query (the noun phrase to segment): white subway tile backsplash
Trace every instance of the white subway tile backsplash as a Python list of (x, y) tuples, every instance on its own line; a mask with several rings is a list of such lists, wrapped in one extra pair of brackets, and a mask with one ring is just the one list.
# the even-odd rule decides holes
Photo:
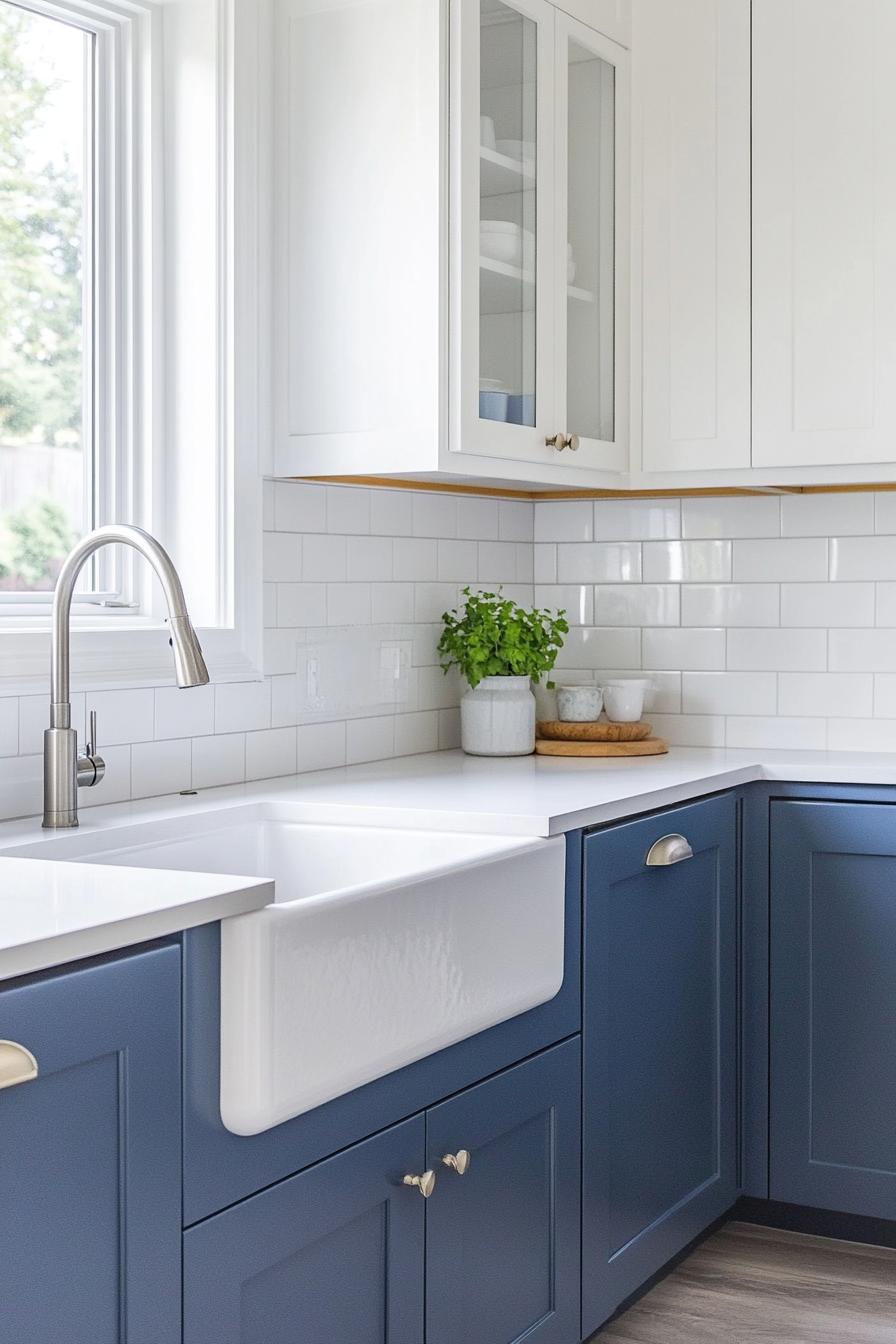
[[(0, 757), (11, 757), (19, 754), (19, 702), (15, 697), (0, 699)], [(48, 715), (47, 701), (43, 702)]]
[[(873, 716), (883, 718), (896, 718), (896, 673), (878, 673), (873, 676)], [(841, 717), (845, 716), (845, 711), (841, 704), (837, 704), (836, 713)]]
[(794, 627), (871, 626), (875, 623), (875, 600), (874, 585), (869, 583), (781, 583), (781, 625)]
[(271, 727), (276, 728), (292, 726), (298, 722), (298, 693), (297, 674), (271, 676)]
[(742, 584), (722, 584), (684, 585), (681, 589), (681, 621), (684, 626), (759, 627), (775, 625), (779, 620), (780, 586), (772, 583)]
[(371, 618), (374, 625), (395, 623), (400, 624), (411, 624), (414, 619), (414, 584), (407, 582), (371, 583)]
[(687, 539), (721, 539), (778, 537), (781, 533), (779, 500), (775, 497), (695, 497), (682, 499), (682, 536)]
[(174, 740), (137, 743), (131, 747), (131, 787), (138, 797), (150, 797), (178, 792), (191, 787), (191, 741), (188, 737)]
[(848, 717), (867, 717), (873, 713), (873, 678), (871, 673), (844, 673), (826, 672), (818, 673), (793, 672), (780, 674), (778, 684), (778, 712), (785, 716)]
[(438, 578), (440, 582), (465, 583), (478, 574), (476, 543), (465, 540), (442, 540), (437, 543), (438, 569)]
[(192, 787), (196, 789), (212, 788), (242, 782), (245, 778), (245, 733), (219, 733), (213, 736), (194, 739), (192, 743)]
[(307, 582), (338, 582), (345, 581), (347, 577), (347, 544), (345, 536), (319, 535), (305, 535), (302, 539), (302, 571), (300, 575), (284, 576), (296, 578), (300, 577)]
[[(534, 527), (535, 505), (524, 501), (502, 500), (499, 504), (498, 539), (504, 541), (512, 541), (532, 543), (534, 539)], [(489, 539), (487, 535), (479, 539)]]
[(822, 538), (788, 539), (736, 540), (733, 544), (733, 579), (740, 582), (790, 581), (825, 581), (828, 577), (828, 541)]
[(548, 584), (555, 584), (557, 580), (557, 546), (553, 544), (535, 544), (533, 548), (533, 577), (535, 583)]
[(352, 583), (327, 583), (327, 623), (331, 626), (365, 626), (371, 624), (371, 584), (358, 582)]
[(268, 582), (297, 581), (302, 577), (301, 550), (301, 537), (296, 534), (285, 532), (270, 532), (265, 534), (263, 545), (263, 579)]
[[(590, 625), (594, 623), (594, 602), (592, 586), (583, 584), (577, 585), (536, 585), (534, 589), (534, 602), (537, 607), (553, 610), (565, 610), (567, 622), (571, 625)], [(613, 623), (601, 621), (601, 625)]]
[(261, 730), (270, 726), (271, 704), (271, 684), (269, 680), (251, 682), (219, 684), (216, 688), (215, 705), (215, 734)]
[(642, 648), (643, 666), (645, 670), (654, 669), (703, 670), (711, 671), (724, 669), (726, 632), (721, 629), (698, 629), (666, 628), (662, 629), (647, 629), (643, 631)]
[(459, 497), (456, 504), (457, 520), (457, 538), (473, 540), (490, 540), (497, 539), (499, 535), (499, 501), (495, 499), (470, 497)]
[(562, 583), (588, 582), (599, 583), (640, 582), (642, 577), (641, 564), (641, 547), (637, 542), (558, 544), (557, 549), (557, 582)]
[(782, 536), (793, 537), (801, 536), (828, 537), (853, 534), (868, 535), (874, 533), (874, 495), (862, 493), (851, 494), (833, 493), (829, 494), (783, 496), (781, 502)]
[(830, 578), (835, 581), (862, 580), (896, 580), (896, 536), (876, 536), (872, 537), (832, 537), (830, 541)]
[(692, 746), (712, 748), (719, 748), (725, 746), (725, 718), (720, 716), (669, 714), (655, 713), (650, 711), (650, 720), (654, 733), (672, 746)]
[(273, 487), (273, 523), (265, 529), (294, 533), (327, 532), (327, 491), (319, 486), (298, 482), (274, 482)]
[(638, 669), (641, 665), (640, 630), (615, 627), (571, 627), (557, 660), (556, 667), (591, 668), (605, 672), (609, 668), (624, 667)]
[(292, 628), (273, 628), (264, 630), (263, 643), (263, 665), (268, 676), (295, 672), (297, 664), (297, 639), (299, 631)]
[(578, 500), (540, 502), (534, 506), (534, 542), (588, 542), (594, 540), (594, 515), (592, 501)]
[(418, 537), (439, 538), (451, 538), (458, 536), (458, 499), (452, 495), (422, 492), (413, 494), (413, 535)]
[(727, 633), (727, 667), (733, 671), (824, 671), (827, 664), (827, 631), (819, 629), (801, 629), (795, 630), (780, 628), (748, 629), (731, 628)]
[(775, 715), (777, 707), (777, 678), (774, 672), (751, 673), (727, 671), (723, 672), (683, 672), (682, 677), (682, 709), (685, 714), (712, 715)]
[(513, 542), (478, 542), (478, 578), (480, 583), (499, 584), (532, 582), (532, 571), (526, 567), (525, 547)]
[(283, 583), (276, 585), (277, 612), (276, 625), (289, 628), (325, 626), (327, 619), (327, 585), (323, 583)]
[(732, 553), (731, 541), (709, 540), (689, 541), (645, 542), (643, 548), (643, 577), (645, 582), (713, 582), (724, 583), (731, 579)]
[(439, 734), (439, 711), (431, 710), (397, 715), (394, 719), (394, 755), (399, 756), (418, 754), (438, 750)]
[[(154, 736), (154, 710), (155, 698), (153, 689), (130, 689), (86, 693), (85, 699), (86, 711), (96, 710), (98, 735), (101, 747), (153, 740)], [(78, 727), (77, 723), (73, 718), (73, 726)]]
[(393, 757), (395, 749), (395, 716), (382, 716), (352, 720), (346, 724), (346, 763), (352, 764), (385, 759)]
[(303, 772), (336, 767), (344, 765), (346, 760), (346, 722), (326, 722), (302, 725), (297, 728), (297, 769)]
[(874, 494), (875, 512), (874, 532), (896, 535), (896, 493), (889, 491)]
[(391, 538), (376, 536), (349, 536), (346, 543), (347, 577), (349, 581), (390, 581), (393, 576), (393, 542)]
[(630, 500), (599, 500), (594, 502), (594, 539), (598, 541), (625, 540), (639, 541), (677, 539), (681, 537), (681, 503), (677, 500), (657, 499), (634, 499)]
[(371, 490), (347, 486), (327, 486), (327, 531), (336, 534), (368, 533), (370, 529), (371, 513)]
[(896, 752), (896, 719), (875, 718), (862, 720), (850, 719), (832, 719), (828, 721), (828, 750), (834, 750), (880, 752)]
[(246, 733), (246, 780), (257, 780), (293, 774), (297, 771), (297, 730), (295, 726), (288, 726)]
[(154, 692), (154, 735), (157, 740), (186, 738), (204, 736), (214, 732), (215, 686), (210, 685), (183, 689), (176, 687), (156, 688)]
[(432, 539), (397, 538), (394, 543), (393, 568), (394, 579), (421, 583), (438, 580), (438, 543)]
[(847, 629), (830, 629), (829, 634), (829, 666), (832, 671), (849, 671), (896, 672), (896, 629), (877, 629), (869, 630)]
[(407, 490), (390, 490), (383, 488), (371, 489), (371, 499), (370, 530), (372, 534), (385, 535), (393, 538), (413, 535), (413, 494)]
[(444, 613), (457, 607), (459, 598), (457, 585), (452, 583), (417, 583), (415, 587), (414, 604), (414, 621), (419, 624), (439, 623)]
[(726, 745), (730, 748), (774, 748), (808, 750), (824, 750), (827, 739), (827, 721), (823, 718), (787, 717), (779, 716), (729, 716), (726, 721)]
[(875, 591), (875, 616), (874, 623), (878, 626), (896, 626), (896, 582), (882, 582), (874, 585)]
[(680, 588), (676, 585), (648, 584), (621, 584), (617, 585), (597, 585), (594, 589), (595, 623), (600, 625), (641, 626), (672, 626), (680, 624)]

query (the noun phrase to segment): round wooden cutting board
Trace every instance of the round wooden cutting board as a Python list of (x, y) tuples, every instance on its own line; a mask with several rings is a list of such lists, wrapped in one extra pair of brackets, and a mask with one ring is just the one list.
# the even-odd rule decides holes
[(535, 747), (536, 754), (551, 756), (603, 758), (616, 757), (653, 756), (668, 753), (668, 746), (662, 739), (650, 738), (629, 742), (561, 741), (538, 738)]
[(536, 734), (540, 738), (562, 741), (624, 742), (644, 740), (651, 736), (651, 726), (646, 722), (628, 723), (616, 723), (599, 721), (573, 722), (572, 721), (539, 721), (536, 726)]

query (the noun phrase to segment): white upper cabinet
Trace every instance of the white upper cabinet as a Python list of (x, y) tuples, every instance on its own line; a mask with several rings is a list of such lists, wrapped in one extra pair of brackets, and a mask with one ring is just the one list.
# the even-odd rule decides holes
[[(566, 485), (621, 484), (628, 466), (628, 50), (576, 17), (590, 5), (571, 0), (562, 9), (544, 0), (355, 0), (274, 0), (274, 473), (297, 475), (436, 473)], [(626, 32), (627, 3), (604, 0), (593, 6), (618, 36)]]
[(896, 3), (892, 0), (753, 0), (753, 460), (756, 467), (868, 464), (896, 459)]
[(633, 416), (640, 419), (641, 462), (644, 472), (703, 471), (750, 467), (750, 0), (634, 0), (633, 23), (634, 137), (637, 155), (635, 197), (635, 301), (640, 310), (634, 327), (640, 344), (640, 375), (633, 384)]

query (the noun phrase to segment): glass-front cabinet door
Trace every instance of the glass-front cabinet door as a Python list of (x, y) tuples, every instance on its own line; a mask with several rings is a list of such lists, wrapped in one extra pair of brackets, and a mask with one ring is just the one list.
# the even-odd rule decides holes
[(543, 0), (457, 0), (453, 7), (451, 109), (451, 446), (455, 451), (521, 461), (621, 471), (627, 466), (627, 423), (621, 394), (626, 370), (621, 344), (619, 266), (622, 237), (617, 182), (627, 166), (619, 99), (627, 90), (621, 64), (628, 53)]
[(546, 457), (544, 443), (554, 421), (553, 328), (557, 311), (552, 292), (555, 223), (553, 210), (555, 9), (544, 0), (458, 0), (455, 9), (454, 80), (452, 88), (453, 162), (453, 278), (452, 349), (454, 429), (451, 446), (461, 451), (522, 460)]
[(626, 50), (558, 10), (556, 38), (557, 147), (555, 177), (557, 207), (558, 271), (555, 341), (558, 426), (579, 463), (612, 471), (624, 471), (628, 464), (627, 388), (628, 384), (628, 198), (624, 185), (628, 179), (628, 54)]

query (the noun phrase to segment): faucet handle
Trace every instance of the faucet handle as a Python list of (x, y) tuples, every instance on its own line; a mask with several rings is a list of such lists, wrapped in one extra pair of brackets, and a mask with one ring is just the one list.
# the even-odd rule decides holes
[(79, 756), (77, 766), (77, 782), (79, 787), (93, 787), (103, 779), (105, 774), (105, 761), (97, 754), (97, 713), (92, 709), (89, 713), (89, 739), (85, 745), (84, 753)]
[(92, 757), (96, 755), (98, 743), (97, 736), (97, 714), (95, 710), (90, 710), (89, 715), (89, 727), (88, 740), (85, 746), (85, 755)]

